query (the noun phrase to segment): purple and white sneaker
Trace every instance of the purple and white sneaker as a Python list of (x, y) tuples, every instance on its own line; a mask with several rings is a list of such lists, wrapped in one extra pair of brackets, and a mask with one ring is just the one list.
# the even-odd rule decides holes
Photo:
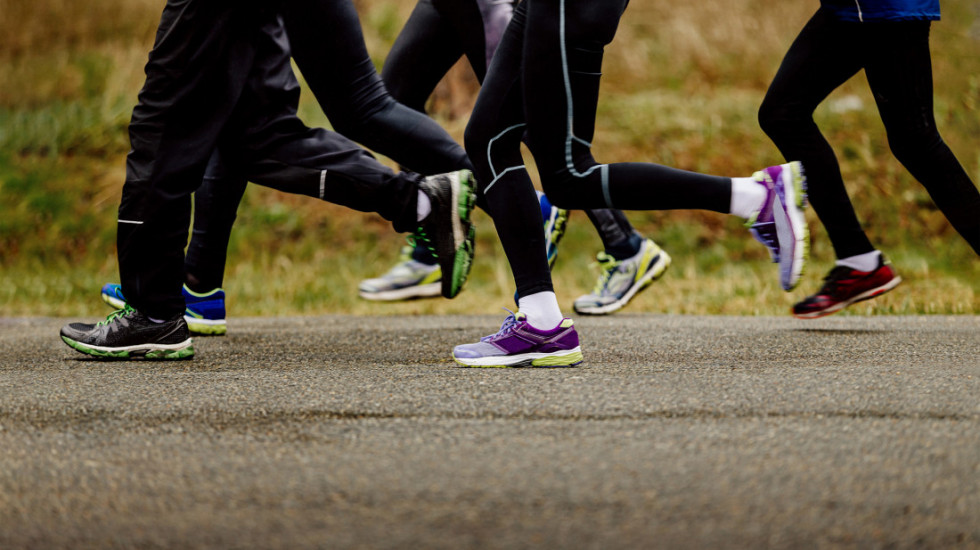
[(456, 346), (452, 355), (456, 362), (465, 367), (565, 367), (579, 365), (583, 360), (579, 339), (572, 320), (567, 317), (553, 330), (542, 331), (531, 326), (523, 313), (518, 312), (507, 317), (498, 333), (481, 338), (480, 342)]
[(790, 291), (797, 286), (804, 269), (809, 251), (809, 233), (803, 210), (806, 204), (806, 180), (801, 162), (792, 162), (787, 164), (769, 167), (754, 174), (753, 178), (767, 189), (767, 196), (760, 211), (746, 223), (753, 236), (768, 248), (774, 263), (779, 263), (781, 287), (786, 291)]

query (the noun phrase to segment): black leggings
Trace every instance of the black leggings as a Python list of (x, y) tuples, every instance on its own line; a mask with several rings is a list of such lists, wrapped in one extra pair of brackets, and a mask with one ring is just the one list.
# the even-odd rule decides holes
[[(319, 55), (299, 54), (304, 61), (314, 61), (314, 71), (307, 67), (306, 76), (311, 83), (321, 106), (336, 131), (346, 137), (389, 157), (409, 169), (427, 175), (472, 167), (462, 147), (440, 126), (428, 117), (398, 102), (388, 93), (367, 52), (357, 14), (350, 0), (333, 0), (327, 3), (329, 17), (312, 27), (308, 19), (296, 16), (293, 21), (299, 20), (300, 41), (310, 42), (309, 33), (315, 34)], [(195, 211), (192, 237), (185, 261), (186, 273), (202, 288), (222, 287), (231, 228), (249, 176), (240, 164), (248, 161), (217, 152), (212, 157), (201, 186), (195, 194)], [(294, 117), (299, 97), (299, 86), (289, 62), (290, 51), (281, 29), (270, 23), (262, 32), (270, 38), (277, 49), (266, 58), (267, 65), (250, 77), (248, 85), (276, 114), (287, 113)], [(274, 165), (265, 166), (262, 178), (274, 187), (278, 180), (289, 177), (289, 173)], [(326, 145), (332, 134), (315, 132), (307, 144), (314, 149)]]
[(388, 53), (381, 73), (383, 81), (394, 98), (405, 105), (421, 112), (425, 111), (425, 104), (439, 82), (459, 59), (465, 54), (479, 82), (483, 82), (487, 67), (487, 41), (485, 24), (477, 0), (419, 0)]
[[(496, 49), (500, 23), (492, 18), (506, 17), (507, 10), (488, 0), (419, 0), (387, 56), (382, 71), (382, 77), (392, 96), (398, 101), (423, 113), (425, 104), (438, 83), (462, 55), (466, 56), (479, 82), (484, 83), (488, 61)], [(624, 212), (614, 209), (590, 209), (586, 213), (596, 229), (607, 253), (625, 247), (635, 232)], [(413, 254), (414, 259), (432, 264), (436, 261), (426, 249), (417, 247)]]
[(216, 149), (229, 153), (228, 162), (256, 182), (290, 192), (308, 195), (366, 212), (378, 212), (402, 232), (415, 227), (419, 175), (394, 173), (352, 142), (335, 133), (305, 127), (285, 100), (283, 86), (267, 86), (270, 69), (281, 63), (281, 46), (269, 25), (276, 26), (275, 15), (256, 6), (245, 7), (223, 0), (169, 0), (162, 14), (155, 41), (146, 66), (146, 80), (129, 126), (132, 148), (127, 158), (127, 173), (119, 209), (117, 243), (122, 287), (128, 302), (149, 316), (166, 319), (183, 312), (184, 247), (190, 222), (190, 194), (200, 186), (209, 158)]
[(535, 158), (545, 192), (554, 204), (569, 209), (616, 208), (635, 210), (704, 209), (727, 213), (730, 206), (731, 179), (693, 173), (648, 163), (597, 164), (591, 153), (603, 49), (612, 39), (628, 0), (597, 2), (593, 0), (526, 0), (519, 5), (494, 58), (466, 131), (465, 143), (515, 277), (520, 297), (553, 289), (545, 255), (545, 244), (534, 229), (540, 221), (533, 188), (520, 153), (520, 142), (525, 133), (529, 149)]
[(836, 157), (812, 118), (813, 111), (831, 92), (863, 68), (887, 132), (889, 144), (896, 157), (925, 188), (955, 229), (980, 253), (980, 194), (937, 131), (933, 111), (933, 88), (929, 41), (930, 21), (855, 23), (838, 21), (828, 10), (821, 8), (805, 26), (788, 51), (768, 91), (759, 113), (760, 124), (786, 158), (802, 161), (807, 171), (809, 200), (825, 227), (838, 259), (874, 251), (873, 247), (861, 227), (847, 193)]

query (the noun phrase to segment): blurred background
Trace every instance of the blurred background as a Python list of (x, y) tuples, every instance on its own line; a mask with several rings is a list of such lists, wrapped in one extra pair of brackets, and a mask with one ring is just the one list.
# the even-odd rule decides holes
[[(118, 281), (115, 247), (115, 223), (128, 147), (126, 127), (164, 0), (0, 0), (0, 316), (41, 315), (102, 316), (108, 311), (97, 295), (102, 283)], [(818, 0), (704, 0), (697, 2), (632, 0), (616, 40), (607, 48), (594, 151), (600, 162), (648, 161), (719, 175), (742, 176), (783, 159), (758, 127), (756, 111), (787, 47), (819, 4)], [(494, 313), (513, 304), (513, 281), (489, 218), (477, 213), (477, 258), (467, 290), (452, 302), (440, 299), (393, 304), (370, 303), (357, 298), (357, 282), (388, 270), (404, 242), (382, 218), (250, 185), (233, 232), (226, 281), (229, 315)], [(843, 313), (976, 313), (980, 308), (980, 260), (948, 224), (925, 192), (891, 155), (863, 73), (829, 96), (815, 116), (839, 156), (851, 196), (873, 242), (892, 260), (905, 282), (896, 291)], [(822, 228), (811, 210), (812, 260), (797, 291), (782, 293), (766, 251), (734, 220), (718, 214), (690, 212), (629, 213), (639, 230), (656, 240), (675, 260), (668, 273), (627, 307), (626, 312), (787, 315), (792, 304), (818, 288), (834, 257)], [(943, 20), (931, 27), (937, 116), (940, 132), (976, 182), (980, 182), (980, 1), (943, 0)], [(574, 212), (553, 273), (560, 302), (570, 314), (573, 298), (590, 290), (598, 273), (594, 257), (602, 245), (584, 214)], [(356, 0), (369, 49), (378, 68), (415, 2), (411, 0)], [(431, 114), (460, 141), (478, 86), (467, 65), (460, 63), (440, 86), (431, 102)], [(300, 116), (310, 125), (329, 126), (309, 92), (304, 90)]]

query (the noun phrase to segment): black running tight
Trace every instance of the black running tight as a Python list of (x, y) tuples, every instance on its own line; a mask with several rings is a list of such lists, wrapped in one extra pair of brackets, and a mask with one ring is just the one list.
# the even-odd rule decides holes
[(828, 10), (820, 9), (806, 25), (785, 56), (759, 112), (760, 124), (786, 158), (802, 161), (808, 173), (808, 197), (827, 231), (838, 259), (869, 252), (875, 250), (860, 225), (846, 191), (837, 158), (812, 118), (813, 111), (833, 90), (864, 69), (886, 130), (890, 146), (896, 157), (925, 188), (955, 229), (980, 253), (980, 193), (938, 133), (933, 113), (933, 88), (929, 41), (930, 21), (855, 23), (838, 21)]
[(628, 0), (597, 2), (593, 0), (526, 0), (519, 5), (494, 58), (465, 135), (466, 146), (515, 277), (520, 297), (553, 289), (544, 252), (544, 242), (533, 229), (539, 217), (533, 189), (519, 149), (523, 134), (536, 161), (546, 193), (554, 204), (570, 209), (615, 208), (631, 210), (696, 209), (729, 212), (731, 191), (731, 179), (693, 173), (648, 163), (597, 164), (591, 153), (603, 49), (612, 40)]

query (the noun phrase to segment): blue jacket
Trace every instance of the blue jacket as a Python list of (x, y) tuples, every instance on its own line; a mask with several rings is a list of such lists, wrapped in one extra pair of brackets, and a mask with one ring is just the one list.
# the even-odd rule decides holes
[(940, 16), (939, 0), (821, 0), (822, 7), (832, 11), (840, 20), (854, 22), (925, 20), (938, 20)]

